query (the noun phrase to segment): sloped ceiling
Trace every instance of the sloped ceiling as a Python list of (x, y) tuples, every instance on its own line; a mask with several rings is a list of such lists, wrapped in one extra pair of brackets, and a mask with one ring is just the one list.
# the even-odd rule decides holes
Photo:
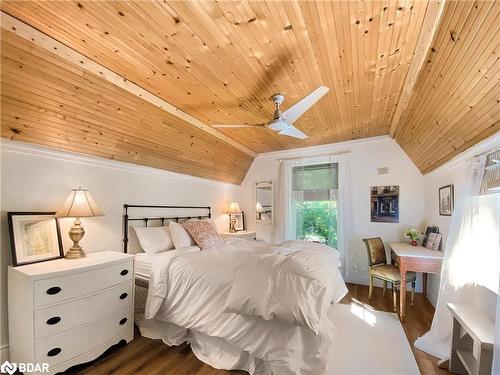
[(391, 134), (423, 172), (430, 171), (461, 151), (500, 129), (499, 90), (499, 2), (463, 2), (457, 1), (437, 2), (416, 1), (286, 2), (264, 1), (255, 2), (39, 1), (3, 1), (0, 6), (4, 12), (28, 24), (173, 105), (205, 124), (260, 123), (270, 119), (274, 107), (268, 98), (278, 91), (286, 95), (283, 110), (323, 83), (332, 90), (295, 124), (311, 138), (300, 140), (278, 135), (267, 129), (224, 129), (218, 130), (242, 146), (230, 144), (152, 105), (117, 86), (66, 61), (55, 51), (47, 51), (16, 35), (16, 30), (2, 30), (2, 136), (236, 183), (241, 182), (253, 158), (249, 149), (256, 153), (336, 142), (385, 134)]

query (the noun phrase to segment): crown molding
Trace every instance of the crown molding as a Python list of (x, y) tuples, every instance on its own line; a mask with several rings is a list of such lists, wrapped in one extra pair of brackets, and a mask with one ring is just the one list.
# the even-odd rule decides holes
[(1, 152), (21, 154), (38, 157), (58, 160), (66, 162), (86, 165), (123, 171), (138, 173), (142, 174), (157, 175), (179, 179), (229, 189), (239, 188), (239, 185), (183, 174), (160, 169), (156, 168), (103, 158), (64, 151), (56, 150), (24, 142), (10, 140), (2, 137), (0, 144), (0, 148)]

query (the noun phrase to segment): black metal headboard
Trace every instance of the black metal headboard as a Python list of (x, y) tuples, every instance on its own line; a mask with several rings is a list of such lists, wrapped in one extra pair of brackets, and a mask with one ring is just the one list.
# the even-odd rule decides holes
[[(163, 226), (166, 220), (175, 220), (177, 223), (180, 220), (211, 218), (211, 206), (180, 206), (158, 205), (144, 205), (124, 204), (123, 227), (123, 243), (124, 253), (128, 253), (128, 245), (129, 239), (128, 234), (129, 222), (134, 221), (141, 221), (147, 226), (149, 221), (160, 221)], [(170, 209), (203, 210), (202, 215), (180, 216), (166, 216), (144, 217), (129, 217), (129, 208), (158, 209)]]

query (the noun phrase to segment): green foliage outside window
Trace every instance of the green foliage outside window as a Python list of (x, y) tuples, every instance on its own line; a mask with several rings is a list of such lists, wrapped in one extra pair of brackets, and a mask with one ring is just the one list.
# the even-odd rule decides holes
[(314, 241), (326, 244), (335, 248), (337, 248), (337, 201), (305, 201), (303, 202), (297, 203), (297, 239), (310, 241)]

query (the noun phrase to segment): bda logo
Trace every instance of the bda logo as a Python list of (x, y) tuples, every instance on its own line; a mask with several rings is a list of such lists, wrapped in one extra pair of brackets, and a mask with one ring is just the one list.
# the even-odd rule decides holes
[(0, 369), (1, 373), (7, 373), (11, 375), (14, 374), (17, 368), (17, 365), (9, 362), (10, 361), (5, 361), (2, 365), (1, 363)]

